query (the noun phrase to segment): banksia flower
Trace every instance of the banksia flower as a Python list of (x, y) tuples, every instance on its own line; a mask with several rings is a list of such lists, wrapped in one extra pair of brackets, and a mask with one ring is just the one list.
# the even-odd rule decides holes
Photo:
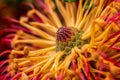
[[(31, 9), (26, 16), (21, 16), (20, 20), (9, 19), (14, 24), (10, 25), (17, 30), (12, 39), (11, 44), (12, 49), (9, 53), (9, 57), (1, 61), (0, 70), (0, 75), (1, 79), (8, 80), (45, 80), (120, 80), (120, 6), (120, 0), (42, 0), (35, 0), (35, 6), (30, 4)], [(3, 52), (0, 57), (4, 56), (7, 52)]]

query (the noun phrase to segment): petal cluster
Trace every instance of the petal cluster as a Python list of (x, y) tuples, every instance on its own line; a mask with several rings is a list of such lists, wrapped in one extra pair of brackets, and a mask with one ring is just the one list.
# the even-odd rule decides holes
[[(26, 16), (21, 16), (20, 20), (8, 19), (13, 21), (11, 25), (12, 29), (12, 34), (7, 34), (7, 41), (9, 39), (11, 43), (10, 45), (12, 50), (4, 52), (0, 54), (0, 58), (8, 53), (9, 57), (4, 59), (0, 61), (0, 79), (9, 80), (17, 80), (15, 79), (24, 80), (119, 80), (120, 78), (120, 6), (120, 1), (118, 0), (72, 0), (35, 0), (32, 6), (30, 11), (27, 12)], [(10, 35), (13, 38), (8, 38)], [(67, 26), (64, 29), (63, 26)], [(71, 30), (73, 28), (76, 30)], [(15, 28), (15, 32), (13, 31)]]

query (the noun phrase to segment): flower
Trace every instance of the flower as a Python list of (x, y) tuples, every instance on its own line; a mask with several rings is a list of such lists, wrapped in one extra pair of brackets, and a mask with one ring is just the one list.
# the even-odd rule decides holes
[(0, 67), (2, 67), (1, 72), (1, 78), (6, 80), (10, 79), (13, 80), (17, 79), (24, 80), (67, 80), (71, 79), (76, 80), (119, 80), (120, 78), (120, 25), (119, 21), (120, 17), (120, 2), (116, 0), (115, 1), (107, 0), (50, 0), (35, 0), (36, 6), (30, 5), (32, 9), (28, 12), (26, 16), (22, 16), (19, 21), (12, 19), (13, 23), (11, 26), (17, 29), (17, 31), (12, 40), (11, 43), (12, 50), (10, 51), (9, 58), (0, 62), (2, 64)]

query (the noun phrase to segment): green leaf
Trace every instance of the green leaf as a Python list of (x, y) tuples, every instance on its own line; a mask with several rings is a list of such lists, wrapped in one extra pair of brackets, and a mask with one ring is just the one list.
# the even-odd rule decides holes
[(75, 2), (80, 0), (61, 0), (64, 2)]
[(92, 0), (88, 0), (87, 4), (85, 5), (85, 9), (89, 9), (88, 8)]
[(32, 2), (32, 0), (21, 0), (24, 2)]

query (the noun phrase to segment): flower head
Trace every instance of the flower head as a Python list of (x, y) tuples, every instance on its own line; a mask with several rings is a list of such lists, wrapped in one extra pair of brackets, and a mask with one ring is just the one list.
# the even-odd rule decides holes
[(105, 0), (42, 0), (36, 0), (34, 8), (32, 4), (32, 9), (28, 12), (26, 16), (22, 16), (19, 21), (13, 22), (14, 27), (18, 29), (15, 35), (14, 33), (14, 38), (12, 39), (11, 44), (12, 49), (7, 60), (1, 61), (1, 67), (6, 68), (0, 71), (3, 73), (1, 74), (2, 78), (16, 80), (14, 79), (27, 80), (67, 80), (71, 79), (76, 80), (116, 80), (120, 79), (120, 53), (119, 55), (120, 49), (120, 25), (119, 21), (120, 17), (119, 15), (120, 11), (120, 2), (116, 0), (117, 1)]

